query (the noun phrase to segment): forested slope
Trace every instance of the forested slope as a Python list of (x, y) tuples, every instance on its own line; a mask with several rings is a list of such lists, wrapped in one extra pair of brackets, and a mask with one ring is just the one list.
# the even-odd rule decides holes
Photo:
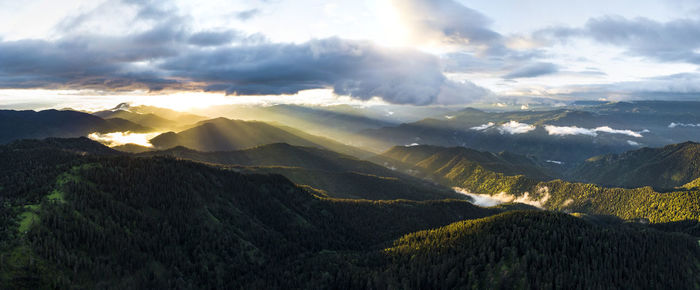
[(146, 152), (137, 156), (171, 156), (183, 159), (216, 164), (231, 165), (238, 170), (245, 172), (268, 173), (275, 173), (283, 175), (298, 184), (310, 185), (315, 188), (327, 191), (330, 196), (344, 198), (362, 198), (375, 200), (388, 199), (400, 199), (423, 200), (449, 198), (464, 198), (449, 188), (437, 185), (403, 173), (389, 169), (379, 165), (350, 156), (319, 148), (295, 146), (284, 143), (275, 143), (256, 147), (244, 150), (212, 152), (202, 152), (180, 147), (159, 151)]
[(698, 287), (700, 255), (697, 239), (681, 233), (664, 233), (641, 224), (624, 223), (596, 224), (566, 214), (536, 211), (502, 212), (524, 207), (516, 204), (484, 209), (461, 200), (421, 201), (376, 201), (327, 198), (312, 188), (298, 186), (281, 176), (273, 174), (245, 174), (214, 166), (166, 157), (134, 157), (117, 152), (84, 138), (18, 142), (0, 147), (0, 197), (4, 206), (0, 210), (0, 289), (100, 288), (113, 289), (283, 289), (486, 288), (600, 288), (613, 287), (689, 289)]
[[(436, 164), (432, 161), (440, 159), (433, 154), (428, 154), (419, 146), (413, 147), (398, 147), (403, 152), (416, 151), (413, 158), (395, 160), (394, 148), (382, 156), (383, 160), (409, 161), (413, 165), (408, 171), (420, 176), (424, 176), (447, 186), (458, 187), (473, 193), (496, 195), (505, 194), (533, 201), (548, 209), (608, 215), (614, 215), (624, 219), (643, 218), (655, 223), (688, 220), (700, 221), (700, 191), (696, 189), (685, 189), (662, 193), (655, 191), (650, 187), (643, 187), (631, 189), (604, 187), (592, 184), (569, 182), (560, 180), (540, 181), (521, 174), (511, 175), (498, 172), (498, 168), (481, 163), (474, 158), (455, 163), (454, 159), (439, 157), (445, 162)], [(427, 163), (434, 164), (428, 167), (422, 165)], [(459, 154), (454, 156), (462, 158)]]

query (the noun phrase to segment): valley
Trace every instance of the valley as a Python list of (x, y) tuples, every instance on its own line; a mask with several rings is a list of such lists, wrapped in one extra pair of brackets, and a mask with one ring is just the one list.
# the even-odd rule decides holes
[[(380, 153), (372, 153), (379, 148), (361, 148), (276, 123), (184, 115), (185, 123), (174, 123), (158, 115), (157, 107), (142, 113), (122, 104), (111, 111), (89, 113), (56, 110), (47, 116), (69, 118), (54, 130), (11, 135), (0, 149), (3, 231), (0, 236), (1, 282), (4, 287), (35, 288), (72, 286), (126, 288), (148, 285), (153, 288), (230, 287), (330, 288), (395, 287), (421, 288), (448, 285), (519, 287), (523, 285), (576, 285), (595, 288), (604, 285), (672, 285), (684, 289), (696, 284), (700, 266), (700, 191), (697, 186), (697, 143), (689, 142), (617, 153), (622, 147), (595, 147), (606, 155), (562, 159), (557, 150), (513, 152), (433, 145), (397, 144)], [(476, 123), (499, 122), (493, 116), (538, 124), (559, 124), (572, 116), (589, 114), (588, 110), (498, 114), (469, 110), (454, 118)], [(606, 269), (580, 257), (598, 251), (623, 258), (607, 263)], [(128, 143), (130, 134), (148, 134), (157, 130), (177, 130), (166, 133), (154, 133), (143, 144)], [(346, 132), (377, 140), (368, 130), (380, 130), (360, 126)], [(530, 139), (543, 146), (562, 146), (555, 135), (548, 140)], [(71, 117), (79, 116), (75, 124), (94, 119), (97, 127), (71, 125)], [(127, 127), (99, 127), (121, 117)], [(124, 143), (93, 136), (95, 132), (124, 139)], [(653, 270), (672, 280), (637, 274)], [(20, 138), (53, 135), (59, 136), (33, 141)], [(24, 112), (22, 118), (46, 114)], [(432, 269), (449, 269), (431, 277)], [(638, 257), (627, 250), (647, 253)], [(499, 139), (510, 135), (495, 133)]]

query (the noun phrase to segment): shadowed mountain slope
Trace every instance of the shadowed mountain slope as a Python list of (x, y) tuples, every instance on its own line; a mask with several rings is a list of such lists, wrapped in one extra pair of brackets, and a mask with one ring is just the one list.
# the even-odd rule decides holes
[(133, 132), (147, 132), (153, 129), (122, 119), (118, 118), (106, 120), (90, 114), (74, 111), (60, 111), (56, 110), (28, 111), (0, 110), (0, 144), (6, 143), (20, 139), (55, 137), (75, 137), (86, 136), (91, 133), (97, 132), (101, 133), (120, 132), (130, 131)]
[(350, 156), (318, 148), (294, 146), (284, 143), (276, 143), (238, 151), (208, 152), (201, 152), (181, 147), (177, 147), (162, 151), (146, 152), (138, 156), (171, 156), (179, 158), (202, 162), (236, 166), (237, 169), (245, 172), (274, 173), (282, 174), (296, 183), (308, 185), (328, 192), (331, 196), (344, 198), (387, 199), (395, 199), (399, 198), (417, 200), (452, 198), (465, 198), (446, 187), (436, 185), (408, 175)]
[(200, 151), (222, 151), (239, 150), (272, 143), (287, 143), (293, 145), (324, 148), (345, 154), (356, 156), (367, 156), (371, 153), (321, 137), (311, 135), (293, 130), (289, 130), (262, 122), (234, 120), (223, 118), (219, 118), (200, 122), (194, 127), (177, 133), (173, 132), (164, 133), (150, 140), (157, 149), (165, 149), (177, 146), (182, 146)]

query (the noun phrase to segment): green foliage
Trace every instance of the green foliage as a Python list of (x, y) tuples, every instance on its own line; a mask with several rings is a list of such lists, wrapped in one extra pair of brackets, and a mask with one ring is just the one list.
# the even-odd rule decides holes
[[(0, 174), (3, 206), (0, 215), (0, 288), (7, 289), (303, 289), (540, 288), (567, 288), (643, 287), (686, 289), (698, 284), (700, 251), (695, 239), (683, 234), (670, 234), (632, 223), (597, 225), (564, 214), (524, 211), (496, 215), (522, 206), (510, 204), (494, 208), (481, 208), (461, 200), (418, 201), (400, 200), (380, 201), (330, 198), (311, 188), (298, 186), (281, 176), (273, 174), (246, 174), (213, 166), (166, 157), (139, 158), (116, 154), (98, 155), (101, 151), (77, 140), (54, 140), (51, 144), (21, 143), (0, 147)], [(20, 210), (31, 209), (38, 217), (25, 234), (18, 233)], [(671, 231), (693, 225), (668, 225), (660, 230)]]
[(634, 187), (651, 186), (660, 190), (671, 189), (691, 182), (700, 177), (700, 144), (692, 142), (670, 145), (660, 148), (645, 148), (618, 154), (607, 155), (590, 158), (569, 173), (570, 177), (579, 180), (605, 185), (627, 187)]
[(700, 285), (700, 250), (695, 239), (675, 234), (662, 234), (651, 231), (640, 231), (637, 227), (624, 225), (613, 228), (597, 227), (565, 214), (532, 211), (528, 212), (510, 212), (486, 218), (459, 222), (440, 228), (409, 234), (396, 241), (393, 246), (385, 250), (391, 257), (391, 263), (381, 272), (384, 277), (390, 277), (388, 283), (404, 288), (493, 288), (518, 289), (541, 288), (574, 289), (623, 288), (639, 289), (646, 288), (691, 289)]
[(294, 146), (284, 143), (275, 143), (237, 151), (211, 152), (201, 152), (182, 147), (178, 147), (167, 150), (143, 153), (137, 156), (171, 156), (184, 159), (208, 163), (227, 165), (235, 165), (234, 169), (245, 172), (281, 174), (298, 184), (308, 185), (327, 192), (330, 196), (341, 198), (388, 199), (400, 199), (423, 200), (461, 197), (450, 189), (384, 167), (373, 163), (350, 156), (323, 149), (311, 147)]
[[(477, 161), (468, 159), (458, 154), (453, 159), (440, 157), (445, 163), (434, 163), (431, 167), (422, 166), (428, 162), (436, 159), (435, 155), (426, 155), (422, 149), (416, 148), (416, 155), (426, 159), (415, 158), (413, 168), (422, 171), (422, 175), (426, 176), (447, 186), (458, 187), (477, 193), (494, 194), (505, 193), (518, 197), (527, 194), (532, 199), (539, 200), (544, 203), (545, 208), (573, 212), (582, 212), (601, 215), (613, 215), (625, 219), (645, 218), (654, 223), (660, 223), (687, 220), (700, 220), (700, 190), (683, 190), (660, 193), (649, 187), (644, 187), (631, 189), (602, 187), (592, 184), (569, 182), (558, 180), (543, 182), (520, 175), (507, 175), (487, 169)], [(410, 154), (414, 147), (403, 147), (404, 154)], [(387, 153), (386, 157), (394, 155)]]

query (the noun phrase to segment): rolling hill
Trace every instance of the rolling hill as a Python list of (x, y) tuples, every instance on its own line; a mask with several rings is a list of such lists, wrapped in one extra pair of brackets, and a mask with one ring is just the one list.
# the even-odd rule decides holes
[(459, 153), (463, 150), (442, 150), (447, 156), (432, 156), (430, 147), (418, 146), (398, 147), (379, 156), (379, 160), (395, 160), (395, 164), (405, 163), (409, 165), (400, 168), (401, 171), (412, 175), (429, 178), (445, 186), (461, 188), (466, 193), (486, 196), (501, 201), (516, 201), (531, 204), (545, 209), (572, 212), (580, 212), (598, 215), (612, 215), (624, 219), (645, 219), (654, 223), (674, 222), (688, 220), (696, 222), (700, 221), (700, 190), (679, 189), (669, 192), (659, 192), (650, 187), (642, 187), (630, 189), (622, 188), (610, 188), (588, 183), (572, 182), (557, 180), (542, 181), (513, 171), (508, 172), (509, 168), (498, 163), (494, 165), (487, 162), (479, 163), (476, 158), (470, 159)]
[(182, 128), (184, 126), (206, 119), (205, 117), (184, 113), (162, 108), (147, 106), (132, 106), (127, 103), (122, 103), (109, 110), (105, 110), (92, 113), (94, 115), (106, 119), (111, 119), (118, 118), (127, 120), (148, 127), (160, 130), (166, 130)]
[(494, 152), (506, 151), (524, 155), (532, 155), (541, 160), (549, 160), (561, 162), (563, 167), (570, 168), (593, 156), (608, 154), (616, 154), (646, 146), (658, 147), (689, 140), (700, 141), (700, 136), (696, 124), (700, 124), (700, 113), (691, 109), (699, 106), (700, 102), (634, 102), (630, 103), (613, 103), (581, 108), (559, 109), (540, 111), (487, 112), (471, 108), (467, 108), (442, 118), (428, 118), (418, 121), (374, 129), (370, 128), (360, 132), (368, 140), (373, 140), (372, 146), (375, 150), (384, 151), (395, 145), (421, 144), (450, 147), (459, 146)]
[(398, 199), (423, 200), (450, 198), (465, 198), (451, 189), (428, 182), (354, 157), (318, 148), (294, 146), (284, 143), (276, 143), (238, 151), (208, 152), (201, 152), (181, 147), (177, 147), (167, 150), (146, 152), (137, 156), (167, 156), (207, 163), (226, 165), (233, 165), (236, 170), (247, 172), (280, 174), (299, 184), (307, 185), (326, 191), (331, 197), (348, 198), (359, 198), (375, 200)]
[(431, 172), (438, 176), (454, 174), (455, 171), (464, 171), (464, 167), (481, 167), (485, 170), (501, 173), (507, 175), (522, 175), (541, 180), (551, 179), (552, 173), (548, 172), (536, 161), (528, 157), (506, 152), (495, 153), (479, 151), (462, 147), (453, 147), (449, 148), (426, 145), (416, 145), (414, 146), (396, 146), (384, 153), (375, 157), (373, 161), (391, 167), (397, 167), (405, 170), (415, 167), (421, 168), (426, 172)]
[(162, 133), (149, 141), (158, 149), (166, 149), (178, 146), (182, 146), (200, 151), (227, 151), (244, 149), (267, 144), (278, 143), (287, 143), (292, 145), (307, 146), (327, 149), (341, 153), (359, 157), (371, 156), (369, 152), (339, 143), (329, 139), (308, 134), (291, 129), (274, 126), (263, 122), (234, 120), (223, 118), (217, 118), (200, 122), (194, 127), (177, 133), (173, 132)]
[(28, 111), (0, 110), (0, 144), (8, 143), (14, 140), (34, 138), (61, 137), (75, 137), (86, 136), (91, 133), (97, 132), (101, 133), (120, 132), (130, 131), (133, 132), (147, 132), (153, 129), (123, 119), (117, 118), (106, 120), (90, 114), (74, 111), (60, 111), (56, 110)]
[(684, 185), (700, 177), (700, 143), (686, 142), (679, 144), (668, 145), (661, 148), (645, 148), (618, 154), (598, 156), (590, 158), (569, 173), (570, 178), (593, 183), (610, 186), (617, 186), (630, 188), (634, 187), (651, 186), (657, 189), (665, 190)]
[[(547, 212), (509, 212), (483, 219), (462, 221), (440, 228), (409, 234), (396, 241), (393, 246), (385, 250), (391, 258), (391, 262), (382, 268), (382, 274), (390, 279), (384, 283), (400, 288), (491, 288), (514, 289), (542, 288), (583, 289), (612, 288), (659, 288), (692, 289), (700, 283), (700, 249), (694, 239), (671, 234), (664, 234), (645, 231), (632, 225), (596, 226), (566, 214)], [(435, 274), (431, 269), (445, 269)], [(598, 260), (603, 258), (606, 262), (599, 264)], [(608, 259), (602, 257), (621, 257)]]
[(665, 233), (643, 224), (618, 222), (593, 223), (562, 213), (535, 211), (510, 211), (521, 206), (482, 208), (460, 200), (422, 201), (372, 201), (328, 198), (313, 189), (297, 186), (278, 174), (244, 174), (214, 166), (166, 157), (136, 157), (121, 153), (84, 138), (68, 139), (27, 140), (0, 146), (0, 196), (5, 206), (0, 208), (0, 287), (9, 289), (76, 288), (299, 288), (310, 289), (393, 288), (416, 289), (462, 286), (481, 288), (597, 288), (607, 286), (686, 289), (699, 283), (700, 248), (695, 237), (677, 233)]
[[(46, 141), (23, 141), (0, 147), (0, 185), (5, 206), (0, 209), (0, 252), (4, 258), (0, 261), (0, 285), (4, 288), (86, 287), (97, 288), (107, 285), (118, 288), (146, 287), (151, 288), (210, 287), (259, 288), (261, 283), (293, 286), (287, 283), (307, 283), (304, 275), (313, 273), (298, 263), (300, 257), (320, 256), (351, 251), (377, 251), (392, 240), (413, 231), (444, 225), (461, 219), (488, 216), (504, 210), (480, 208), (464, 201), (453, 200), (420, 202), (406, 201), (377, 201), (330, 199), (317, 195), (315, 191), (296, 186), (284, 177), (277, 175), (243, 174), (202, 164), (162, 157), (138, 158), (124, 155), (86, 139), (53, 139)], [(290, 270), (300, 274), (294, 281), (281, 279), (282, 273)]]

